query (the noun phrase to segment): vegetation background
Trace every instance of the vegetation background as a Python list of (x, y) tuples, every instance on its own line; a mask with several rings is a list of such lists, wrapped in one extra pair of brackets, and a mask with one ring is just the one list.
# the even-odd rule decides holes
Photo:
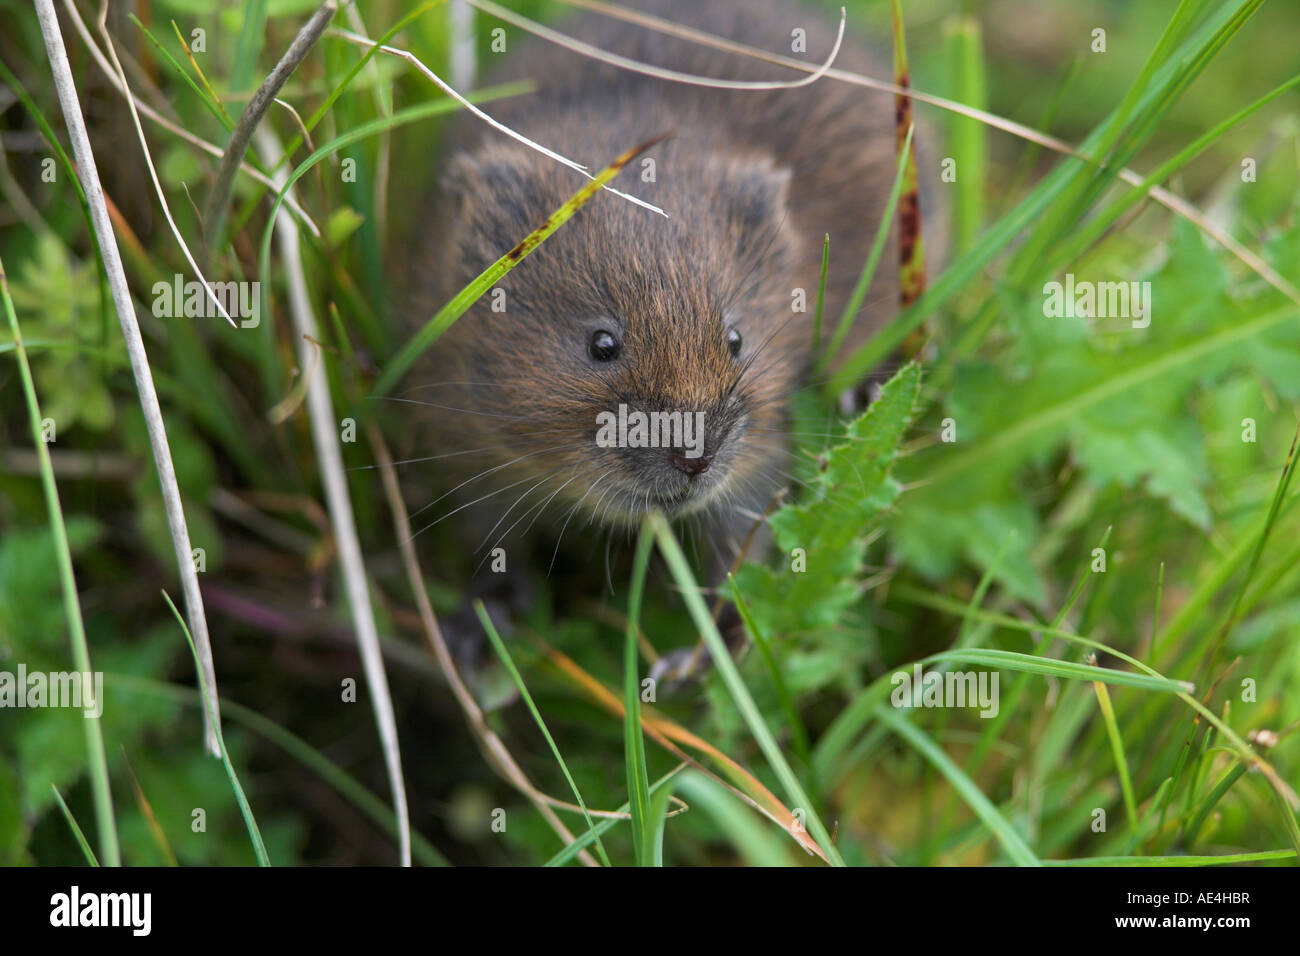
[[(321, 157), (296, 186), (322, 237), (303, 235), (305, 272), (322, 328), (323, 364), (339, 416), (357, 415), (363, 438), (342, 445), (399, 731), (417, 863), (542, 863), (576, 856), (533, 803), (488, 762), (479, 743), (489, 729), (540, 793), (602, 811), (633, 804), (631, 822), (601, 818), (594, 860), (751, 865), (812, 862), (800, 842), (851, 864), (1295, 862), (1300, 843), (1293, 800), (1300, 764), (1300, 527), (1288, 464), (1300, 396), (1300, 128), (1295, 87), (1256, 103), (1298, 73), (1295, 4), (1198, 0), (911, 0), (903, 4), (913, 85), (1080, 144), (1089, 140), (1111, 164), (1092, 167), (985, 123), (921, 105), (959, 161), (949, 265), (905, 321), (925, 324), (933, 344), (853, 427), (832, 424), (826, 393), (814, 388), (798, 404), (809, 437), (799, 504), (775, 518), (782, 543), (813, 541), (809, 573), (795, 579), (783, 562), (743, 567), (736, 580), (757, 645), (736, 663), (742, 690), (724, 668), (647, 708), (647, 740), (623, 732), (627, 583), (611, 598), (595, 573), (584, 601), (537, 574), (538, 608), (505, 653), (472, 681), (488, 715), (474, 734), (424, 642), (367, 431), (398, 433), (390, 409), (360, 399), (403, 342), (390, 313), (387, 270), (418, 207), (411, 173), (436, 167), (443, 96), (404, 61), (380, 56), (355, 72), (362, 49), (326, 34), (289, 82), (266, 121), (287, 144), (307, 120)], [(203, 583), (231, 760), (274, 865), (392, 863), (398, 858), (388, 785), (302, 396), (280, 247), (257, 263), (273, 196), (240, 175), (213, 275), (261, 279), (270, 306), (257, 330), (233, 330), (218, 319), (155, 318), (152, 283), (189, 270), (162, 215), (129, 114), (61, 3), (62, 25), (161, 400), (192, 539), (204, 549)], [(58, 425), (51, 452), (93, 667), (107, 673), (102, 735), (121, 858), (132, 865), (254, 863), (255, 842), (222, 763), (204, 754), (194, 661), (161, 589), (181, 604), (176, 568), (140, 405), (83, 206), (50, 137), (71, 153), (36, 21), (26, 0), (0, 0), (0, 253), (43, 416)], [(216, 144), (316, 5), (312, 0), (142, 0), (111, 4), (107, 25), (135, 93), (181, 129)], [(74, 668), (58, 560), (13, 339), (0, 328), (0, 670)], [(0, 862), (71, 865), (106, 847), (95, 813), (102, 799), (79, 713), (50, 709), (0, 712)], [(890, 708), (891, 672), (931, 655), (928, 667), (999, 671), (1000, 714)], [(1067, 271), (1098, 281), (1150, 280), (1152, 326), (1044, 318), (1041, 285)], [(148, 143), (179, 231), (195, 245), (217, 161), (171, 131), (146, 121)], [(701, 609), (680, 599), (687, 572), (660, 533), (638, 621), (659, 652), (693, 641)], [(377, 0), (360, 11), (372, 37), (417, 12), (394, 41), (446, 78), (451, 70), (448, 8)], [(431, 535), (419, 551), (427, 589), (440, 615), (461, 610), (459, 543)], [(1119, 166), (1150, 173), (1200, 211), (1189, 221), (1114, 179)], [(847, 0), (849, 28), (890, 47), (890, 4)], [(1274, 270), (1274, 282), (1206, 235), (1227, 232)], [(558, 818), (586, 845), (588, 818), (561, 807)], [(511, 2), (512, 9), (550, 20), (563, 5)], [(478, 17), (478, 51), (486, 61), (492, 19)], [(102, 49), (93, 6), (72, 0)], [(518, 693), (525, 685), (562, 764)]]

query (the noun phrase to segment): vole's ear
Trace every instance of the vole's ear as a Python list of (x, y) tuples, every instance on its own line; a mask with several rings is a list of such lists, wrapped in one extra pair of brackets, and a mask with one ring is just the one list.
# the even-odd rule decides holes
[(745, 234), (763, 233), (779, 227), (787, 214), (791, 173), (790, 168), (778, 167), (765, 158), (739, 157), (722, 161), (720, 176), (733, 223)]
[(450, 209), (453, 222), (466, 232), (461, 241), (484, 245), (480, 257), (489, 262), (509, 249), (539, 223), (536, 208), (539, 202), (536, 185), (528, 173), (526, 162), (508, 152), (491, 149), (472, 153), (460, 153), (450, 160), (441, 178), (441, 189)]
[(458, 153), (452, 158), (442, 176), (442, 187), (448, 194), (462, 198), (474, 197), (486, 202), (505, 196), (516, 196), (527, 188), (523, 165), (512, 156), (495, 151), (484, 150), (473, 153)]

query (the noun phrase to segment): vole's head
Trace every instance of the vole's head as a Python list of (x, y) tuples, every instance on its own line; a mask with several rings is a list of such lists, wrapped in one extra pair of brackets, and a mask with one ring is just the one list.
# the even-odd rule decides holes
[[(788, 173), (760, 159), (697, 157), (684, 144), (658, 146), (635, 183), (636, 161), (616, 184), (667, 210), (669, 219), (604, 191), (504, 277), (444, 338), (433, 360), (462, 381), (455, 426), (470, 429), (477, 445), (494, 448), (499, 477), (522, 490), (537, 486), (536, 501), (567, 502), (607, 522), (629, 522), (655, 507), (676, 516), (742, 502), (760, 508), (781, 480), (786, 404), (806, 363), (810, 332), (805, 314), (795, 311), (797, 242), (786, 222)], [(455, 260), (446, 289), (455, 291), (516, 244), (584, 183), (580, 176), (524, 149), (496, 145), (455, 161), (444, 182), (450, 208), (447, 255)]]

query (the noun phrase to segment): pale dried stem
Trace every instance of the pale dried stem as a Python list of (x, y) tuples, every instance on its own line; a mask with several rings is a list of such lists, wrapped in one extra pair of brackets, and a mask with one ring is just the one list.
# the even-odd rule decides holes
[[(169, 132), (212, 156), (219, 158), (224, 154), (221, 148), (195, 135), (162, 115), (141, 98), (137, 97), (122, 85), (115, 71), (99, 48), (71, 0), (64, 0), (64, 6), (74, 26), (94, 60), (118, 94), (132, 102), (140, 113)], [(302, 207), (296, 201), (284, 203), (305, 224), (315, 237), (321, 236), (319, 228)], [(269, 177), (247, 163), (242, 163), (239, 170), (270, 189), (275, 189)]]
[[(589, 180), (595, 178), (586, 167), (545, 147), (533, 140), (513, 130), (496, 120), (473, 104), (429, 68), (417, 57), (409, 51), (385, 45), (378, 45), (373, 41), (352, 32), (335, 28), (330, 33), (358, 45), (377, 49), (382, 53), (404, 60), (475, 116), (500, 132), (551, 159), (578, 172)], [(663, 209), (605, 184), (604, 189), (639, 206), (667, 217)]]
[[(378, 464), (385, 492), (393, 517), (394, 528), (402, 560), (430, 649), (448, 682), (473, 734), (489, 764), (508, 782), (527, 798), (566, 845), (576, 839), (551, 808), (552, 799), (536, 789), (500, 738), (489, 726), (477, 702), (461, 678), (446, 644), (424, 587), (422, 574), (412, 540), (409, 518), (401, 493), (392, 459), (385, 443), (373, 425), (367, 425), (367, 434)], [(584, 850), (578, 855), (584, 864), (594, 867), (600, 865)]]
[[(944, 98), (849, 71), (831, 68), (823, 72), (826, 77), (886, 93), (909, 96), (914, 100), (971, 118), (1055, 152), (1092, 162), (1093, 158), (1065, 141), (998, 115)], [(597, 0), (562, 0), (567, 3), (713, 48), (810, 73), (818, 71), (821, 67), (786, 56), (772, 53), (657, 17)], [(1212, 222), (1191, 203), (1162, 187), (1152, 185), (1147, 192), (1150, 197), (1174, 213), (1190, 222), (1225, 248), (1263, 279), (1293, 302), (1300, 304), (1300, 291), (1259, 256)], [(1146, 177), (1126, 167), (1115, 175), (1130, 186), (1140, 186)], [(544, 28), (530, 22), (529, 30), (545, 38)]]
[(162, 415), (147, 356), (82, 113), (53, 0), (36, 0), (36, 11), (44, 37), (54, 83), (69, 134), (79, 178), (84, 191), (135, 380), (158, 475), (185, 601), (188, 621), (198, 656), (204, 684), (212, 691), (211, 719), (204, 708), (205, 746), (214, 757), (221, 753), (216, 729), (220, 719), (213, 660), (205, 613), (184, 510)]
[(578, 40), (513, 12), (489, 0), (466, 0), (473, 6), (491, 15), (569, 50), (599, 61), (637, 73), (682, 84), (728, 90), (768, 91), (806, 86), (827, 75), (839, 52), (842, 43), (846, 19), (846, 9), (841, 7), (841, 18), (835, 42), (828, 58), (822, 63), (809, 69), (809, 75), (801, 79), (788, 81), (752, 81), (730, 80), (680, 72), (633, 60)]
[[(336, 419), (329, 391), (328, 376), (323, 373), (310, 375), (307, 390), (307, 407), (317, 460), (331, 518), (331, 523), (367, 683), (370, 692), (389, 777), (398, 829), (401, 865), (411, 865), (409, 816), (394, 712), (370, 598), (362, 553), (344, 471)], [(297, 228), (288, 218), (276, 216), (275, 227), (289, 294), (290, 312), (299, 344), (299, 363), (305, 369), (310, 368), (319, 335), (303, 269)], [(288, 170), (277, 165), (283, 154), (282, 146), (268, 127), (259, 127), (254, 131), (259, 149), (268, 167), (275, 169), (276, 189), (288, 189)]]
[(126, 75), (106, 26), (107, 0), (101, 4), (97, 25), (103, 39), (107, 53), (117, 74), (117, 80), (128, 94), (126, 101), (150, 177), (161, 206), (164, 217), (184, 257), (201, 284), (209, 300), (215, 307), (218, 313), (234, 328), (238, 328), (235, 320), (231, 317), (203, 274), (182, 235), (173, 217), (160, 182), (152, 159)]

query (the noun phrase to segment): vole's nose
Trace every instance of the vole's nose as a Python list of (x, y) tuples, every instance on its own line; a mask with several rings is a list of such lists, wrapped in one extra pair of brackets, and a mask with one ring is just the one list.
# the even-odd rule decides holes
[(687, 457), (683, 449), (671, 449), (668, 456), (670, 461), (673, 466), (687, 475), (692, 477), (702, 473), (708, 469), (713, 458), (713, 454), (703, 454), (696, 457)]

